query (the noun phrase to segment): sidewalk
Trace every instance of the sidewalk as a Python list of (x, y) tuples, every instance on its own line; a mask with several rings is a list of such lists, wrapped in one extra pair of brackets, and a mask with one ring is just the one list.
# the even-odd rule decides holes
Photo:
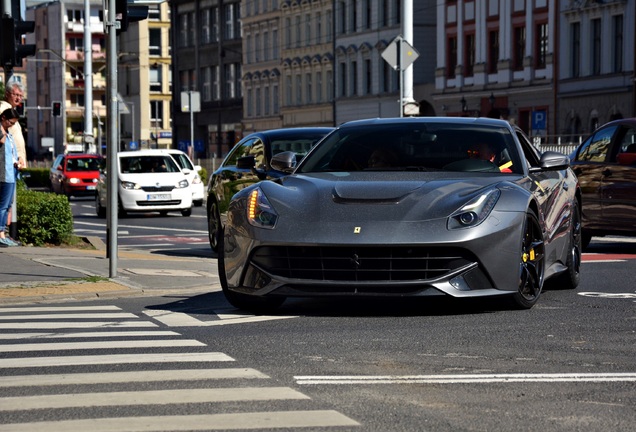
[(73, 299), (88, 299), (106, 297), (160, 295), (170, 292), (210, 292), (220, 290), (216, 267), (216, 259), (207, 257), (192, 257), (176, 256), (137, 250), (119, 250), (117, 257), (117, 277), (109, 278), (111, 262), (101, 242), (96, 250), (76, 249), (49, 247), (12, 247), (0, 249), (0, 304)]

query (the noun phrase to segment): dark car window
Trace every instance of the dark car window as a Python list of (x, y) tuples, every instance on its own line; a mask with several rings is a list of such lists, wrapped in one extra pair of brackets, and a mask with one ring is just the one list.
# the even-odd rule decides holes
[(249, 138), (248, 137), (234, 146), (230, 153), (227, 157), (223, 165), (226, 166), (237, 166), (237, 160), (241, 157), (249, 155), (254, 141), (256, 141), (256, 137)]
[(520, 142), (527, 162), (529, 166), (539, 166), (540, 162), (540, 156), (538, 151), (531, 143), (528, 137), (520, 130), (516, 130), (516, 134)]
[(120, 158), (121, 172), (126, 174), (131, 173), (142, 173), (165, 172), (180, 172), (180, 169), (169, 155), (156, 155), (151, 156), (138, 156), (122, 157)]
[(100, 159), (96, 157), (91, 157), (87, 158), (67, 158), (66, 170), (75, 172), (82, 171), (96, 171), (100, 169)]
[(577, 161), (600, 162), (605, 162), (608, 153), (612, 138), (618, 127), (619, 126), (611, 126), (606, 128), (605, 128), (598, 131), (585, 141), (580, 150), (577, 156)]
[(320, 139), (324, 137), (323, 133), (318, 134), (314, 133), (310, 133), (302, 136), (289, 139), (279, 138), (281, 139), (274, 139), (271, 143), (272, 155), (287, 151), (291, 151), (295, 152), (298, 159), (302, 159)]
[(193, 170), (194, 168), (185, 154), (179, 153), (172, 153), (171, 155), (173, 156), (175, 160), (182, 169), (186, 169)]

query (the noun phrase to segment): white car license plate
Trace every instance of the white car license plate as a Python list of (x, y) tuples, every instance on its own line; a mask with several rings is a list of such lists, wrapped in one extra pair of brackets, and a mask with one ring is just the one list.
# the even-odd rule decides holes
[(153, 194), (148, 194), (147, 196), (147, 200), (150, 201), (170, 200), (171, 198), (171, 194), (165, 194), (155, 193)]

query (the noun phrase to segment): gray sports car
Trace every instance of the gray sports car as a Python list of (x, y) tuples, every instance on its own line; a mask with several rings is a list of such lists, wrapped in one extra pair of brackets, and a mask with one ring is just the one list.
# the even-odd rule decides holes
[(289, 175), (255, 184), (236, 193), (229, 204), (228, 217), (220, 237), (218, 264), (223, 291), (233, 306), (260, 312), (276, 308), (289, 296), (385, 296), (398, 297), (446, 295), (459, 298), (507, 295), (516, 308), (531, 308), (538, 299), (546, 280), (553, 279), (557, 288), (574, 288), (578, 285), (581, 256), (580, 194), (577, 178), (570, 169), (568, 156), (554, 152), (539, 153), (521, 130), (505, 121), (485, 118), (418, 117), (414, 118), (361, 120), (343, 124), (328, 135), (297, 165), (295, 152), (278, 153), (271, 162), (272, 167)]

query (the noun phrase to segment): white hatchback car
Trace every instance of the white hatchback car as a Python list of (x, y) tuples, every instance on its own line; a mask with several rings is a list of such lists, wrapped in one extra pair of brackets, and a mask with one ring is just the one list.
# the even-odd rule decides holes
[(187, 176), (192, 189), (192, 197), (194, 206), (202, 206), (205, 194), (204, 188), (205, 190), (204, 184), (199, 174), (201, 167), (200, 165), (194, 165), (192, 161), (185, 152), (177, 149), (168, 149), (168, 151), (180, 167), (186, 176)]
[[(118, 182), (119, 214), (124, 215), (128, 212), (159, 212), (163, 215), (170, 211), (180, 211), (183, 216), (190, 216), (192, 211), (192, 191), (187, 177), (173, 158), (166, 150), (143, 150), (139, 151), (118, 152)], [(107, 194), (107, 182), (106, 175), (102, 172), (97, 186), (96, 201), (96, 211), (98, 216), (102, 217), (106, 216)]]

